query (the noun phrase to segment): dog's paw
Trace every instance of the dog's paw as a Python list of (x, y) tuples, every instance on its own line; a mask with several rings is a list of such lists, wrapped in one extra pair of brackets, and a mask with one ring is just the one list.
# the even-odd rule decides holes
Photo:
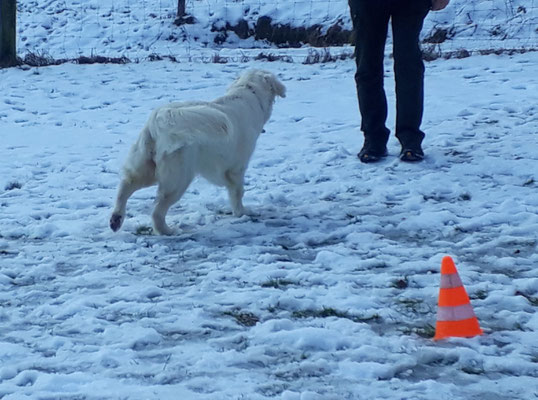
[(166, 223), (159, 223), (159, 221), (154, 221), (153, 225), (153, 229), (154, 233), (158, 235), (171, 236), (176, 234), (176, 231), (168, 226)]
[(241, 217), (245, 215), (248, 215), (248, 210), (244, 207), (239, 207), (241, 208), (233, 209), (232, 212), (233, 216), (236, 217)]
[(167, 226), (165, 227), (161, 227), (158, 229), (154, 227), (154, 230), (156, 234), (166, 236), (174, 236), (176, 233), (177, 232), (173, 229)]
[(252, 217), (259, 216), (259, 214), (253, 210), (247, 207), (243, 207), (239, 210), (235, 210), (233, 211), (233, 215), (236, 217), (244, 217), (242, 216)]
[(110, 222), (110, 229), (111, 227), (112, 231), (117, 232), (120, 228), (123, 222), (123, 216), (119, 214), (115, 213), (111, 215)]

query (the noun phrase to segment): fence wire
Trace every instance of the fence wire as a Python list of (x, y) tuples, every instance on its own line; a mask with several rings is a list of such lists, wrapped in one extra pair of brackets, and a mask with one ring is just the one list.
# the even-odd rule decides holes
[[(344, 46), (342, 51), (349, 50), (349, 34), (351, 26), (347, 0), (187, 0), (186, 5), (187, 18), (177, 22), (177, 0), (47, 0), (19, 0), (18, 5), (18, 53), (23, 57), (26, 53), (45, 55), (55, 58), (69, 58), (96, 55), (134, 59), (169, 56), (179, 60), (185, 58), (192, 59), (207, 51), (229, 53), (238, 50), (245, 54), (262, 49), (294, 57), (299, 53), (288, 49), (306, 44), (312, 46)], [(448, 8), (440, 12), (432, 13), (426, 19), (423, 34), (424, 46), (439, 52), (509, 49), (534, 50), (538, 48), (538, 0), (452, 0)], [(303, 52), (308, 52), (310, 48), (302, 46)]]

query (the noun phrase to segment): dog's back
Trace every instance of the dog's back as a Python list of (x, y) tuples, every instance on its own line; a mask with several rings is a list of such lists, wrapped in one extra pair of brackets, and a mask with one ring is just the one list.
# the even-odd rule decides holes
[(231, 139), (233, 127), (227, 115), (215, 108), (209, 103), (202, 104), (180, 103), (173, 103), (166, 106), (161, 107), (153, 112), (147, 124), (152, 139), (155, 144), (155, 162), (159, 162), (164, 156), (187, 146), (198, 145), (221, 146)]

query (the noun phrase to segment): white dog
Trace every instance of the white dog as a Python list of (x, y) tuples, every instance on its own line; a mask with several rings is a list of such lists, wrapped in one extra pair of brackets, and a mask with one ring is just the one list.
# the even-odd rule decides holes
[(244, 176), (258, 137), (270, 117), (276, 96), (285, 97), (285, 87), (271, 72), (251, 70), (239, 77), (231, 86), (225, 95), (211, 102), (190, 102), (172, 103), (154, 110), (131, 150), (124, 166), (124, 175), (119, 187), (116, 204), (110, 220), (110, 228), (116, 232), (124, 222), (127, 200), (136, 190), (158, 183), (156, 204), (152, 216), (154, 229), (161, 234), (170, 235), (172, 231), (165, 222), (165, 217), (170, 207), (180, 199), (196, 175), (201, 175), (214, 184), (227, 188), (234, 216), (242, 216), (245, 211), (242, 203)]

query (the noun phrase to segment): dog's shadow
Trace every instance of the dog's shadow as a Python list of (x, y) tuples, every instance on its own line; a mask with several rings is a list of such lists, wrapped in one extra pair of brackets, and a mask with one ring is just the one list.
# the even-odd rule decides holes
[(258, 254), (259, 250), (265, 253), (276, 254), (281, 261), (310, 262), (315, 258), (317, 248), (322, 243), (310, 243), (300, 238), (302, 235), (316, 229), (323, 221), (301, 213), (294, 209), (271, 206), (261, 206), (256, 208), (248, 214), (238, 218), (233, 216), (231, 212), (226, 210), (212, 211), (215, 217), (208, 223), (198, 225), (181, 223), (173, 225), (176, 234), (169, 236), (155, 235), (152, 228), (144, 225), (137, 227), (136, 234), (143, 237), (143, 241), (150, 245), (157, 244), (164, 244), (172, 251), (185, 256), (194, 245), (204, 254), (211, 255), (217, 253), (230, 252), (240, 247), (247, 247), (252, 249), (252, 254)]

